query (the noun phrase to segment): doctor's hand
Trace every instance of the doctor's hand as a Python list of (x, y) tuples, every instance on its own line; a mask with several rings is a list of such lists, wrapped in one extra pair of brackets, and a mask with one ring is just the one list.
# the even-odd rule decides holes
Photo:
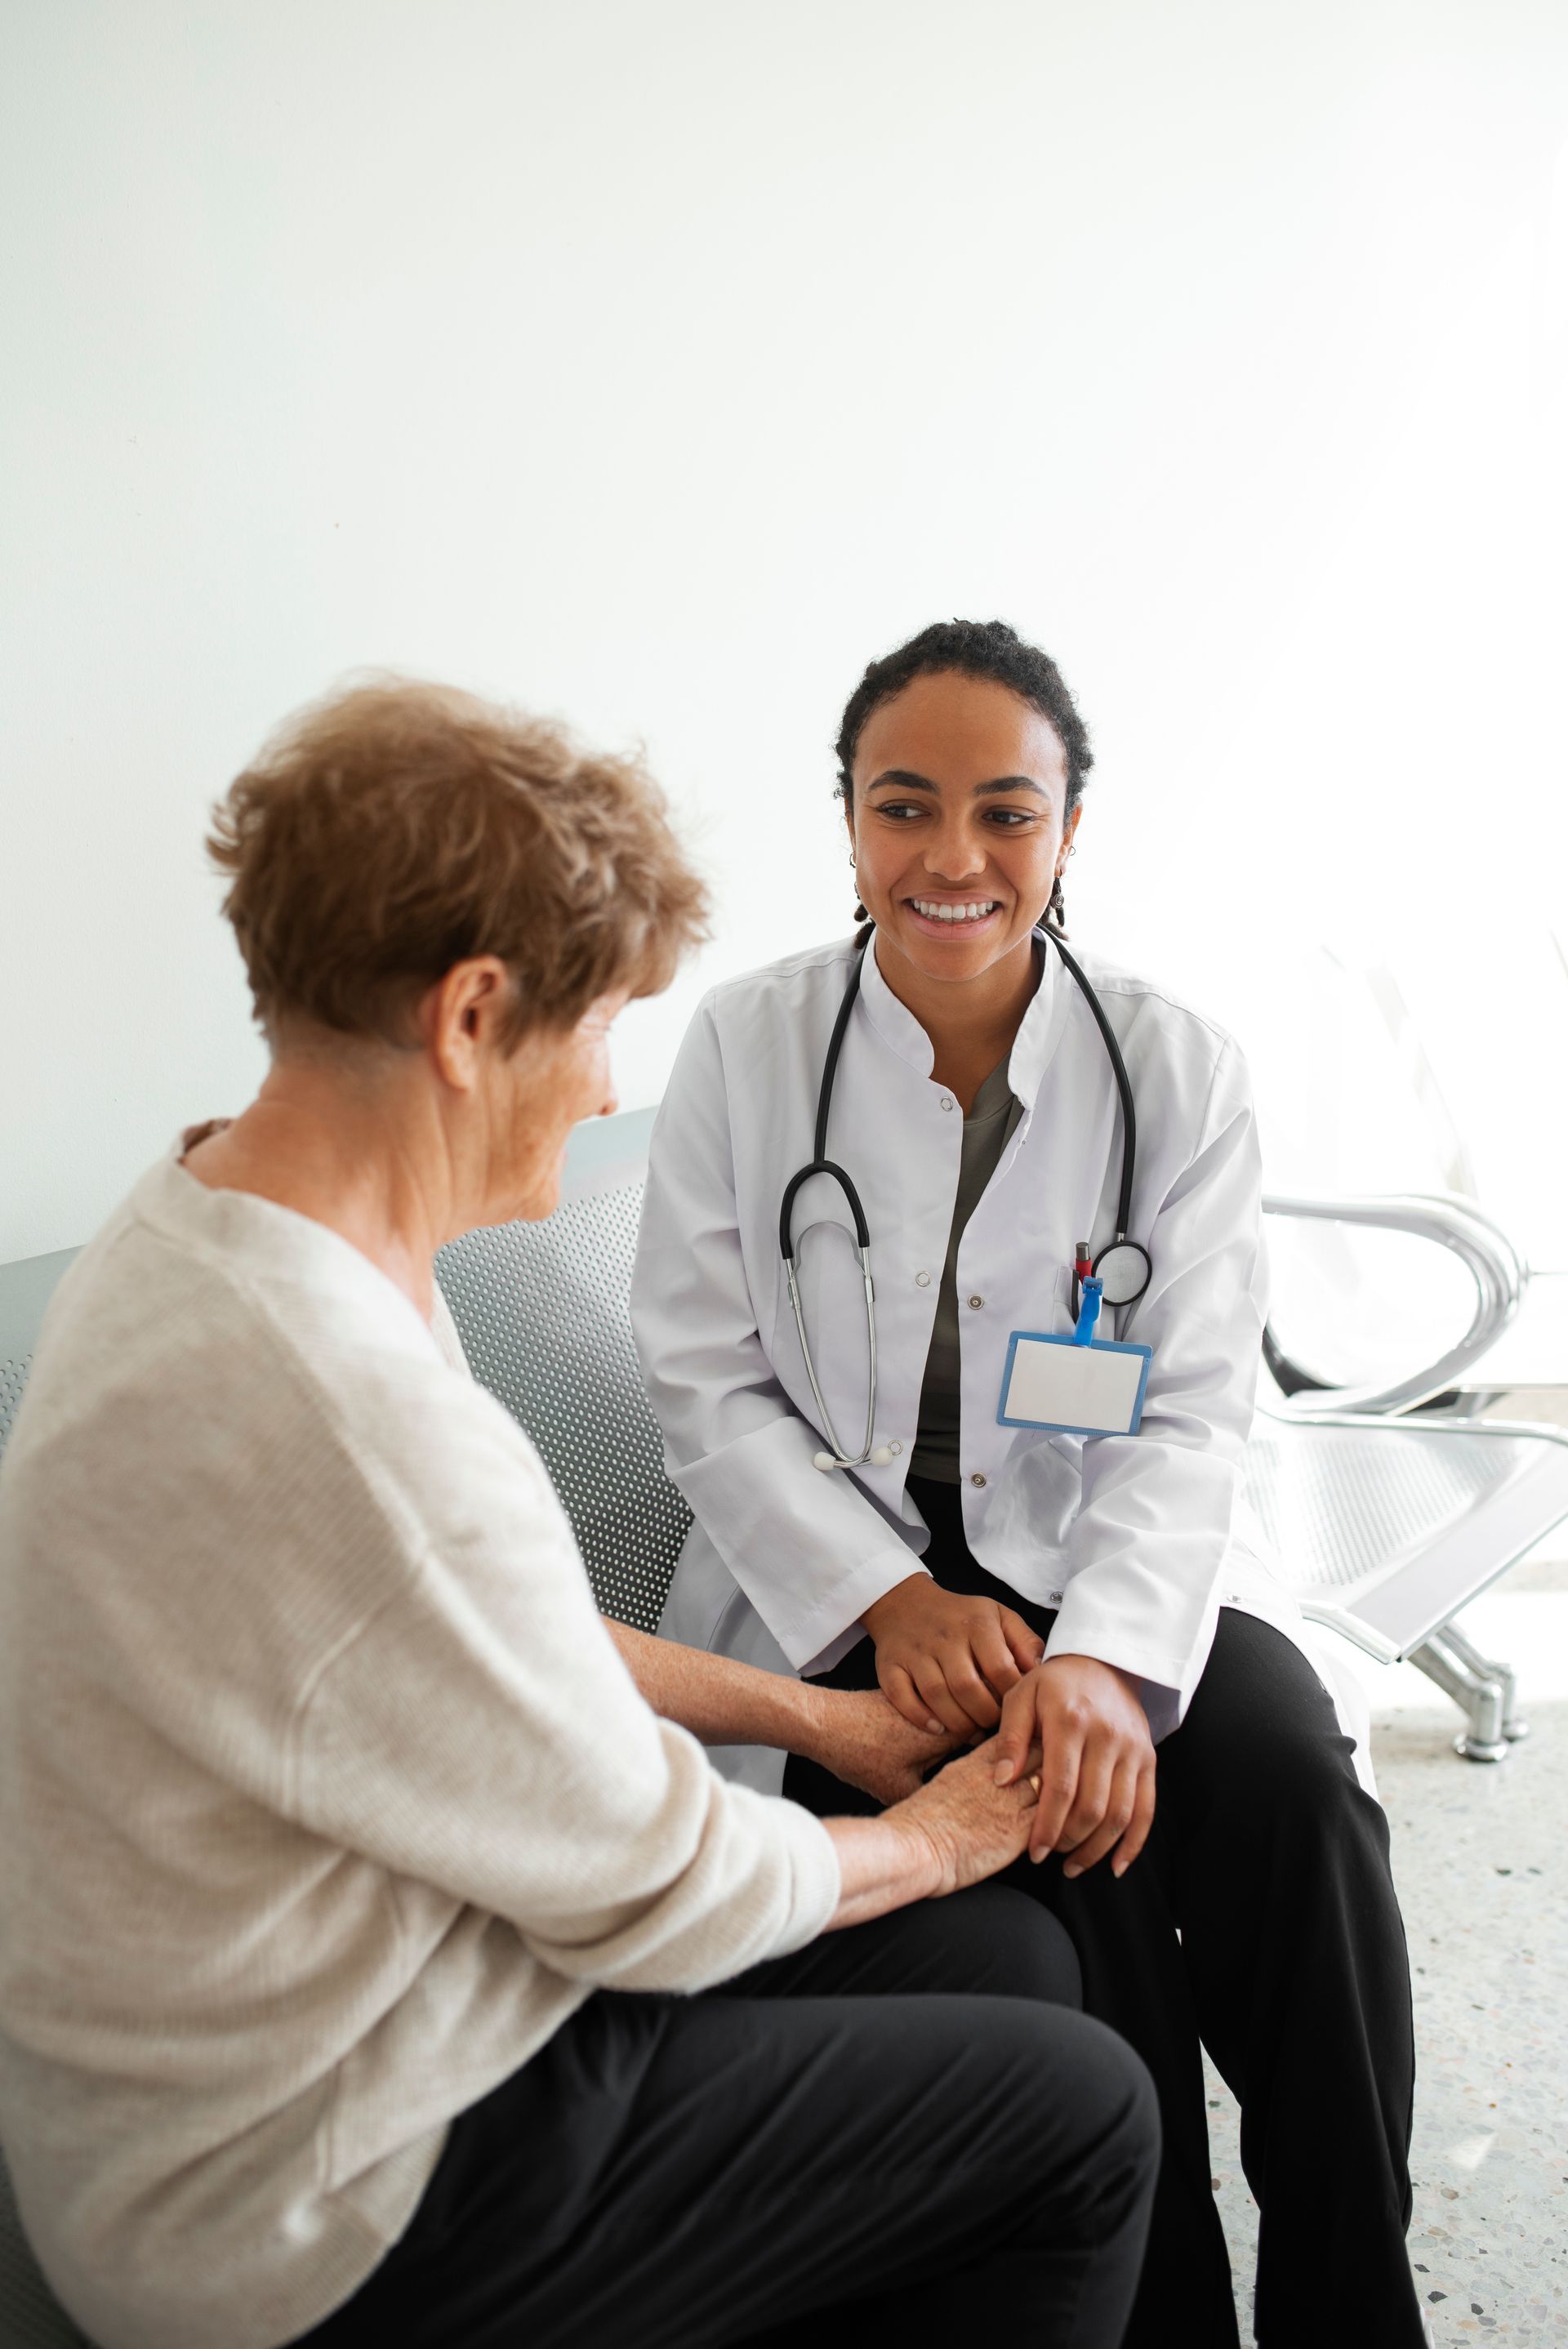
[(1037, 1770), (1042, 1790), (1029, 1836), (1030, 1858), (1039, 1862), (1052, 1849), (1066, 1854), (1063, 1875), (1073, 1878), (1112, 1852), (1111, 1872), (1119, 1878), (1144, 1847), (1155, 1811), (1156, 1756), (1135, 1677), (1089, 1657), (1062, 1653), (1037, 1665), (1009, 1692), (1004, 1702), (995, 1769), (997, 1784), (1010, 1786)]
[(820, 1764), (841, 1780), (861, 1789), (887, 1806), (916, 1792), (928, 1770), (962, 1742), (951, 1732), (911, 1724), (881, 1692), (814, 1689), (803, 1683), (812, 1702), (807, 1757)]
[(1044, 1655), (1044, 1643), (1018, 1614), (993, 1600), (947, 1592), (923, 1571), (911, 1575), (865, 1609), (861, 1619), (875, 1642), (877, 1677), (884, 1695), (908, 1723), (933, 1730), (945, 1729), (956, 1738), (995, 1729), (1002, 1715), (999, 1702)]

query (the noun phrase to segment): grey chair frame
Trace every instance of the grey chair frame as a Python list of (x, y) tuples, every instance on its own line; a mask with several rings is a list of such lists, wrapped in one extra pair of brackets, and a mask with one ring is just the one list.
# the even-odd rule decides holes
[(1516, 1318), (1530, 1282), (1529, 1267), (1502, 1228), (1467, 1197), (1446, 1194), (1327, 1195), (1265, 1193), (1264, 1216), (1399, 1231), (1439, 1246), (1459, 1257), (1475, 1283), (1476, 1301), (1470, 1325), (1456, 1344), (1431, 1361), (1386, 1381), (1329, 1389), (1304, 1376), (1298, 1390), (1272, 1410), (1274, 1415), (1306, 1421), (1348, 1412), (1383, 1415), (1415, 1409), (1452, 1390)]
[(1471, 1762), (1498, 1763), (1529, 1730), (1518, 1711), (1515, 1671), (1510, 1664), (1480, 1654), (1453, 1619), (1568, 1514), (1568, 1436), (1558, 1428), (1529, 1422), (1475, 1419), (1480, 1398), (1461, 1384), (1519, 1312), (1530, 1281), (1529, 1266), (1502, 1228), (1468, 1198), (1448, 1193), (1339, 1197), (1270, 1193), (1264, 1197), (1264, 1214), (1400, 1231), (1441, 1247), (1463, 1261), (1476, 1286), (1475, 1306), (1465, 1335), (1436, 1359), (1384, 1381), (1330, 1389), (1303, 1376), (1293, 1392), (1259, 1399), (1261, 1415), (1294, 1429), (1375, 1429), (1392, 1439), (1489, 1444), (1513, 1438), (1547, 1449), (1563, 1467), (1562, 1507), (1517, 1495), (1490, 1513), (1488, 1547), (1479, 1554), (1465, 1527), (1434, 1542), (1401, 1571), (1344, 1599), (1329, 1600), (1297, 1592), (1305, 1615), (1341, 1634), (1380, 1661), (1411, 1661), (1460, 1707), (1467, 1723), (1455, 1740), (1456, 1751)]

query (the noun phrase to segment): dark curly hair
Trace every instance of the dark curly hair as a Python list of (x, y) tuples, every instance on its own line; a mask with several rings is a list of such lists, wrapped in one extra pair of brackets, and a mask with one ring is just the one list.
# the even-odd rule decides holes
[[(1093, 756), (1088, 731), (1057, 667), (1044, 651), (1026, 642), (1006, 622), (954, 620), (934, 623), (867, 668), (845, 708), (835, 748), (840, 768), (836, 790), (848, 804), (852, 803), (852, 764), (861, 732), (872, 713), (919, 676), (954, 673), (1003, 684), (1048, 720), (1060, 740), (1067, 761), (1067, 792), (1064, 817), (1069, 817), (1080, 801)], [(1064, 913), (1059, 881), (1047, 913), (1060, 927)], [(857, 907), (857, 919), (865, 919), (863, 908)]]

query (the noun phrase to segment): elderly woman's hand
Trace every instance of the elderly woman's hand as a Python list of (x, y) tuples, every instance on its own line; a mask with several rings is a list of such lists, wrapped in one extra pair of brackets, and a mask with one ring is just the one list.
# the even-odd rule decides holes
[(926, 1771), (965, 1741), (946, 1731), (934, 1733), (909, 1723), (879, 1690), (861, 1692), (812, 1689), (812, 1726), (810, 1755), (843, 1782), (857, 1786), (887, 1806), (911, 1795), (921, 1785)]
[(1034, 1772), (1006, 1786), (997, 1784), (997, 1742), (991, 1738), (958, 1758), (886, 1816), (890, 1822), (915, 1831), (928, 1847), (935, 1864), (935, 1879), (928, 1885), (928, 1897), (941, 1897), (984, 1880), (1021, 1856), (1027, 1844), (1040, 1791), (1040, 1778)]

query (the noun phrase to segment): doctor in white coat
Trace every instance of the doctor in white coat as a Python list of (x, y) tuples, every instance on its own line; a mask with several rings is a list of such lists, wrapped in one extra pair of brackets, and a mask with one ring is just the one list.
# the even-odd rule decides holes
[[(696, 1516), (662, 1626), (672, 1638), (841, 1686), (880, 1686), (905, 1716), (964, 1738), (1001, 1726), (1001, 1768), (1016, 1774), (1037, 1748), (1046, 1780), (1030, 1854), (1016, 1870), (1058, 1914), (1078, 1947), (1088, 2004), (1140, 2049), (1160, 2088), (1166, 2152), (1130, 2344), (1237, 2343), (1228, 2260), (1211, 2187), (1199, 2036), (1242, 2101), (1243, 2166), (1264, 2212), (1254, 2323), (1264, 2349), (1335, 2338), (1338, 2349), (1413, 2349), (1425, 2336), (1404, 2247), (1413, 2061), (1408, 1963), (1381, 1813), (1238, 1493), (1264, 1324), (1259, 1156), (1247, 1072), (1233, 1040), (1155, 984), (1080, 957), (1124, 1061), (1137, 1118), (1129, 1237), (1148, 1251), (1151, 1277), (1108, 1333), (1152, 1350), (1138, 1433), (1084, 1436), (1000, 1423), (1011, 1333), (1072, 1331), (1079, 1243), (1097, 1259), (1117, 1236), (1125, 1129), (1111, 1057), (1090, 1001), (1051, 946), (1091, 754), (1085, 727), (1055, 664), (1001, 624), (938, 624), (867, 670), (843, 717), (840, 781), (866, 935), (803, 952), (715, 989), (693, 1019), (655, 1124), (634, 1291), (634, 1325), (672, 1473)], [(875, 1292), (875, 1404), (871, 1424), (866, 1295), (847, 1192), (821, 1173), (800, 1186), (789, 1221), (813, 1384), (785, 1278), (779, 1205), (789, 1174), (819, 1154), (844, 1169), (864, 1206)], [(783, 1788), (824, 1814), (868, 1804), (813, 1764), (791, 1758)], [(829, 1040), (858, 968), (820, 1152), (812, 1140)], [(735, 1773), (777, 1786), (779, 1756), (735, 1750)]]

